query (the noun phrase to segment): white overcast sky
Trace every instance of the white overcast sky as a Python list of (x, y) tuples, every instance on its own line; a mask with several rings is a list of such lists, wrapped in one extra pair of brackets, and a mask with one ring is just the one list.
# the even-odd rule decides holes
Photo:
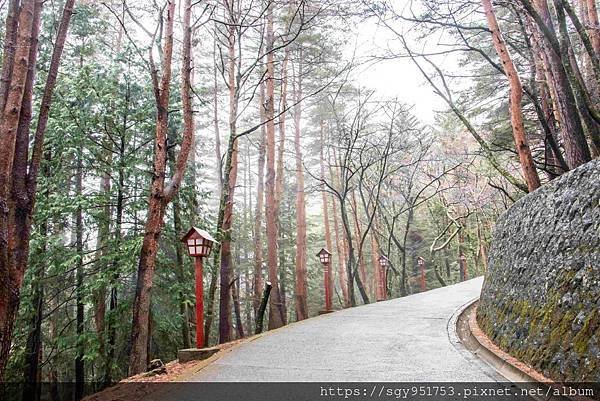
[[(367, 64), (359, 68), (356, 75), (357, 80), (363, 86), (377, 90), (379, 96), (387, 98), (397, 98), (407, 104), (414, 106), (412, 113), (424, 123), (433, 123), (435, 112), (446, 110), (446, 103), (433, 92), (432, 88), (425, 80), (418, 69), (409, 58), (397, 58)], [(372, 56), (384, 54), (390, 48), (400, 51), (395, 34), (386, 27), (378, 25), (376, 19), (371, 19), (358, 24), (355, 42), (348, 46), (348, 56), (351, 57), (356, 46), (356, 57), (364, 61), (372, 58)], [(435, 38), (431, 38), (430, 43), (413, 43), (409, 46), (420, 49), (437, 47)], [(451, 66), (456, 64), (456, 59), (449, 59), (445, 56), (443, 60), (437, 59), (436, 62), (440, 62), (445, 66)], [(399, 31), (403, 31), (407, 27), (393, 26)], [(407, 37), (411, 37), (410, 32)]]

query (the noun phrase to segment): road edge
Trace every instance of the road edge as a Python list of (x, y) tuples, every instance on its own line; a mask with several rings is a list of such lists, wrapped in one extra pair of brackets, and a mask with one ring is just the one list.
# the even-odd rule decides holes
[(516, 386), (535, 383), (548, 391), (549, 396), (533, 396), (535, 400), (554, 401), (592, 401), (585, 397), (570, 397), (554, 395), (549, 389), (563, 389), (562, 385), (547, 377), (533, 368), (504, 351), (491, 341), (487, 335), (480, 328), (476, 319), (476, 315), (479, 297), (470, 301), (457, 310), (449, 322), (449, 328), (453, 327), (453, 333), (457, 340), (462, 346), (464, 351), (468, 352), (481, 362), (490, 366), (503, 378)]

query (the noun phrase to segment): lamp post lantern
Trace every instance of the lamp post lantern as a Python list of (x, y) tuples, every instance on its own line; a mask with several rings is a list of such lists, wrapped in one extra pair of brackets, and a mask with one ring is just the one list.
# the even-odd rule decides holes
[(203, 258), (210, 254), (213, 244), (217, 242), (209, 233), (204, 230), (194, 227), (192, 227), (182, 239), (190, 256), (194, 258), (195, 264), (195, 284), (196, 306), (196, 347), (201, 349), (204, 345), (204, 322), (203, 315), (204, 311), (203, 298)]
[(377, 297), (377, 301), (382, 301), (386, 299), (386, 294), (387, 272), (387, 267), (389, 260), (385, 255), (381, 254), (378, 259), (379, 269), (378, 292)]
[(325, 298), (325, 309), (320, 313), (328, 313), (332, 311), (332, 292), (331, 269), (330, 265), (332, 253), (328, 250), (326, 248), (322, 248), (317, 254), (321, 263), (323, 264), (324, 268), (324, 276)]
[(462, 250), (459, 256), (459, 261), (461, 277), (461, 281), (469, 280), (468, 279), (468, 272), (467, 259)]
[(421, 292), (423, 292), (427, 290), (426, 286), (425, 267), (425, 259), (421, 257), (417, 258), (417, 263), (419, 267), (420, 273), (420, 288)]

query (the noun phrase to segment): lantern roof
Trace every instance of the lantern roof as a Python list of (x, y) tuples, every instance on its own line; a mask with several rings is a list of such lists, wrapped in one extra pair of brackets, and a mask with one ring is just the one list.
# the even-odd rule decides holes
[(207, 231), (196, 227), (191, 227), (189, 231), (183, 236), (181, 240), (182, 242), (186, 242), (188, 238), (190, 238), (193, 234), (197, 234), (197, 235), (214, 243), (218, 243)]
[(417, 260), (421, 260), (425, 261), (426, 260), (422, 257), (420, 255), (417, 259)]
[(332, 253), (328, 250), (326, 248), (322, 248), (316, 255), (317, 256), (321, 256), (319, 255), (325, 254), (332, 255)]

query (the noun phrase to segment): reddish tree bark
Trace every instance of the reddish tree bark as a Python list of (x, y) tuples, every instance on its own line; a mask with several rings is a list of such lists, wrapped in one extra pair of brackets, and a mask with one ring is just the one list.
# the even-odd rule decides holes
[(518, 73), (502, 36), (491, 1), (492, 0), (481, 0), (483, 5), (488, 24), (492, 34), (493, 44), (500, 59), (510, 85), (510, 105), (509, 105), (513, 135), (523, 174), (530, 193), (540, 186), (540, 181), (528, 143), (524, 128), (521, 104), (523, 93), (523, 88)]
[(533, 4), (530, 0), (521, 0), (543, 34), (544, 43), (542, 51), (546, 52), (548, 67), (552, 75), (554, 89), (556, 93), (555, 99), (557, 110), (560, 115), (561, 133), (567, 161), (569, 168), (574, 168), (590, 160), (591, 156), (584, 133), (583, 127), (578, 111), (574, 93), (570, 83), (569, 78), (561, 57), (558, 41), (549, 9), (547, 0), (534, 0)]
[(597, 8), (596, 0), (579, 0), (583, 3), (585, 1), (587, 14), (585, 20), (589, 28), (588, 33), (592, 46), (595, 51), (597, 55), (600, 55), (600, 25)]
[[(277, 149), (276, 168), (275, 191), (275, 212), (278, 238), (279, 276), (280, 278), (279, 285), (281, 305), (281, 311), (284, 325), (287, 321), (287, 311), (286, 282), (285, 278), (287, 273), (285, 265), (285, 258), (283, 240), (284, 242), (283, 233), (279, 217), (281, 208), (280, 206), (283, 195), (284, 187), (284, 161), (286, 130), (286, 119), (287, 113), (281, 113), (279, 117), (279, 122), (278, 127), (279, 135)], [(287, 68), (289, 57), (289, 51), (287, 46), (284, 51), (284, 57), (282, 63), (281, 94), (279, 110), (285, 110), (287, 107), (288, 77)]]
[(150, 56), (157, 112), (153, 170), (147, 219), (138, 268), (136, 292), (134, 301), (131, 340), (132, 346), (129, 361), (129, 375), (141, 373), (146, 370), (149, 356), (147, 346), (150, 336), (149, 331), (151, 291), (158, 248), (158, 241), (163, 227), (165, 210), (167, 206), (179, 189), (193, 142), (194, 128), (191, 93), (191, 0), (184, 0), (184, 4), (181, 87), (184, 126), (181, 147), (175, 163), (175, 170), (168, 184), (166, 179), (168, 115), (173, 49), (173, 35), (175, 0), (168, 0), (167, 5), (167, 13), (163, 43), (162, 75), (159, 82), (158, 73)]
[(4, 111), (5, 105), (8, 94), (9, 86), (11, 80), (11, 76), (14, 63), (15, 49), (19, 12), (20, 0), (10, 0), (6, 17), (5, 32), (3, 51), (3, 60), (2, 69), (0, 73), (0, 116)]
[[(303, 53), (300, 45), (298, 59), (298, 69), (294, 87), (295, 101), (294, 111), (295, 129), (294, 145), (295, 149), (296, 185), (296, 250), (295, 259), (296, 263), (295, 268), (295, 303), (297, 320), (302, 320), (308, 318), (307, 270), (307, 256), (306, 207), (303, 162), (303, 158), (301, 144), (301, 129), (302, 107), (301, 101), (302, 95), (302, 76), (303, 72), (302, 63)], [(331, 294), (331, 275), (330, 273), (326, 284), (328, 288), (329, 294)]]
[(546, 67), (547, 65), (545, 52), (541, 51), (539, 32), (533, 26), (531, 19), (526, 19), (526, 26), (528, 31), (532, 33), (531, 38), (532, 55), (533, 55), (536, 77), (539, 82), (538, 86), (539, 90), (540, 105), (545, 120), (549, 130), (545, 143), (545, 156), (547, 172), (550, 180), (565, 172), (562, 170), (568, 168), (557, 142), (558, 133), (557, 130), (557, 122), (560, 117), (557, 108), (553, 108), (554, 100), (554, 84), (549, 71)]
[[(28, 160), (29, 148), (29, 128), (32, 117), (31, 112), (40, 17), (43, 3), (41, 0), (22, 1), (18, 16), (16, 15), (15, 2), (9, 3), (9, 15), (6, 19), (12, 19), (12, 25), (8, 24), (5, 49), (10, 49), (4, 56), (2, 71), (2, 91), (6, 90), (6, 97), (2, 96), (5, 108), (0, 113), (0, 148), (4, 149), (0, 156), (0, 379), (2, 378), (11, 344), (14, 322), (19, 304), (20, 289), (27, 266), (27, 262), (33, 211), (35, 203), (37, 181), (43, 150), (44, 136), (51, 102), (67, 32), (73, 10), (74, 0), (66, 0), (64, 7), (52, 53), (46, 81), (38, 115), (31, 159)], [(15, 38), (14, 46), (10, 41)]]

